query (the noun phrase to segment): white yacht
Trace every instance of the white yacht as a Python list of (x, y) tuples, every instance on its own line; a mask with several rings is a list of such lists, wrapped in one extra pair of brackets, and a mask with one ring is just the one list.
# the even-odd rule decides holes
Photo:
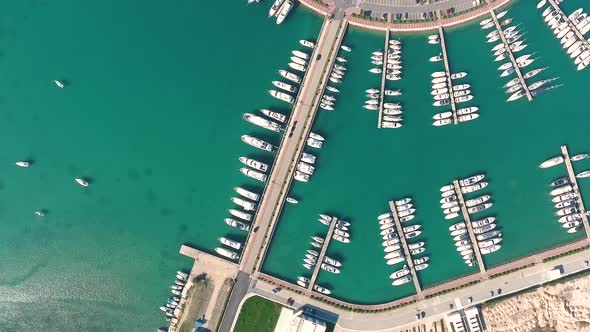
[(239, 255), (235, 252), (228, 249), (222, 248), (215, 248), (215, 252), (220, 255), (230, 259), (235, 260), (239, 258)]
[(294, 100), (293, 96), (290, 95), (283, 92), (278, 91), (274, 90), (269, 90), (269, 94), (274, 97), (278, 99), (286, 102), (290, 104), (293, 104)]
[[(252, 215), (248, 213), (238, 210), (234, 209), (230, 209), (229, 212), (232, 216), (239, 218), (243, 220), (250, 221), (252, 220)], [(227, 223), (227, 218), (226, 221)]]
[(225, 218), (224, 221), (226, 224), (232, 227), (245, 231), (249, 231), (250, 227), (250, 226), (243, 222), (230, 218)]
[(442, 55), (443, 54), (439, 54), (439, 55), (434, 56), (429, 59), (430, 62), (438, 62), (443, 60)]
[(307, 145), (314, 148), (318, 148), (318, 149), (322, 147), (323, 143), (324, 142), (310, 137), (307, 140)]
[(247, 121), (253, 124), (272, 131), (276, 132), (280, 132), (282, 129), (281, 125), (277, 123), (261, 117), (250, 113), (245, 113), (244, 115), (243, 113), (243, 118)]
[(299, 64), (303, 66), (307, 66), (307, 64), (308, 64), (306, 60), (300, 58), (295, 56), (291, 56), (290, 59), (293, 63)]
[(300, 171), (296, 171), (294, 177), (295, 180), (302, 182), (308, 182), (309, 180), (309, 175), (304, 173)]
[(305, 153), (302, 153), (301, 161), (303, 161), (309, 164), (314, 164), (316, 159), (316, 157), (315, 156), (304, 152)]
[(312, 175), (315, 169), (314, 167), (304, 162), (299, 162), (296, 167), (297, 167), (297, 170), (306, 174), (311, 175)]
[(479, 108), (477, 107), (469, 107), (465, 108), (462, 108), (457, 110), (457, 115), (459, 115), (459, 116), (471, 114), (477, 112)]
[(585, 178), (590, 177), (590, 171), (584, 171), (576, 175), (577, 178)]
[(293, 0), (287, 0), (281, 8), (279, 13), (277, 16), (276, 24), (281, 24), (288, 15), (291, 10), (292, 9), (294, 4)]
[(549, 159), (545, 161), (538, 166), (541, 168), (547, 168), (555, 166), (560, 164), (564, 162), (564, 160), (563, 156), (560, 155)]
[(440, 120), (437, 120), (433, 122), (433, 126), (438, 126), (436, 127), (448, 125), (452, 123), (452, 119), (448, 118)]
[(260, 197), (260, 195), (256, 193), (249, 191), (240, 187), (233, 187), (234, 191), (240, 195), (253, 201), (258, 201)]
[(280, 113), (276, 112), (266, 109), (261, 109), (260, 112), (268, 117), (278, 121), (282, 123), (285, 123), (287, 118), (287, 116)]
[(482, 189), (488, 186), (489, 183), (484, 181), (471, 185), (463, 187), (461, 187), (461, 192), (464, 194), (466, 194), (474, 192)]
[(394, 265), (405, 261), (405, 257), (401, 256), (402, 257), (398, 257), (387, 260), (386, 264), (389, 265)]
[(312, 42), (307, 40), (299, 40), (300, 44), (306, 47), (310, 48), (314, 48), (315, 46), (316, 45)]
[(274, 152), (276, 151), (276, 147), (260, 139), (247, 135), (242, 135), (241, 138), (243, 142), (259, 149), (264, 150), (270, 152)]
[(30, 163), (26, 161), (18, 161), (20, 162), (16, 162), (15, 164), (20, 167), (26, 168), (30, 166)]
[(293, 69), (294, 69), (298, 71), (305, 72), (307, 68), (305, 66), (297, 63), (291, 62), (287, 65)]
[(352, 49), (348, 46), (344, 45), (341, 45), (340, 48), (345, 51), (350, 52), (351, 52)]
[(234, 197), (232, 197), (231, 200), (232, 202), (241, 207), (246, 211), (252, 211), (256, 209), (256, 204), (252, 202), (240, 198)]
[(54, 84), (60, 88), (64, 88), (65, 86), (65, 85), (62, 81), (58, 80), (54, 80), (54, 82), (53, 80)]
[(302, 78), (295, 74), (289, 72), (285, 70), (278, 70), (279, 74), (286, 79), (298, 84), (301, 83), (302, 79)]
[(242, 243), (237, 241), (232, 240), (224, 237), (220, 237), (219, 239), (218, 237), (219, 242), (225, 245), (235, 249), (238, 250), (240, 250), (242, 246)]
[(269, 11), (269, 17), (275, 16), (279, 11), (285, 0), (275, 0)]
[(244, 168), (240, 168), (240, 172), (245, 175), (249, 177), (262, 182), (266, 182), (267, 178), (268, 178), (266, 174), (254, 170), (248, 169), (250, 168), (242, 167)]
[(288, 92), (295, 93), (297, 90), (297, 88), (289, 84), (279, 81), (272, 81), (272, 84), (281, 89)]
[(370, 69), (369, 72), (371, 73), (378, 74), (382, 73), (382, 69), (380, 68), (375, 67), (375, 68)]
[(84, 187), (88, 187), (89, 185), (89, 183), (85, 180), (81, 178), (74, 178), (75, 182)]

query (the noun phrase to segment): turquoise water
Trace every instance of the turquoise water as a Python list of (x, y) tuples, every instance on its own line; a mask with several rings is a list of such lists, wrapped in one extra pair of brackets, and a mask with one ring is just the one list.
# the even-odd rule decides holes
[[(326, 142), (318, 155), (318, 169), (308, 184), (295, 183), (292, 195), (302, 198), (300, 205), (287, 207), (281, 219), (270, 252), (264, 266), (265, 271), (291, 281), (307, 271), (300, 265), (312, 234), (325, 234), (325, 227), (316, 221), (318, 213), (332, 213), (351, 222), (352, 243), (347, 245), (334, 242), (327, 253), (343, 260), (342, 274), (319, 273), (318, 284), (331, 288), (335, 297), (357, 303), (379, 303), (400, 298), (414, 292), (412, 284), (392, 288), (388, 275), (402, 266), (385, 266), (376, 216), (387, 210), (387, 200), (411, 196), (417, 208), (416, 221), (424, 226), (420, 240), (426, 240), (431, 267), (418, 274), (422, 285), (428, 287), (478, 270), (466, 267), (455, 250), (447, 228), (451, 223), (445, 220), (439, 205), (440, 195), (439, 188), (453, 179), (484, 172), (490, 185), (480, 193), (490, 193), (495, 206), (475, 217), (495, 216), (504, 236), (502, 250), (484, 257), (488, 266), (493, 266), (584, 237), (585, 233), (567, 234), (556, 221), (547, 183), (566, 172), (564, 166), (542, 171), (537, 167), (540, 162), (559, 153), (561, 144), (567, 144), (572, 154), (587, 151), (585, 121), (588, 117), (582, 95), (590, 80), (588, 72), (576, 72), (574, 66), (544, 23), (533, 2), (516, 3), (507, 17), (512, 17), (525, 28), (528, 47), (522, 54), (536, 52), (534, 57), (540, 57), (528, 69), (546, 66), (551, 67), (533, 80), (559, 76), (564, 86), (540, 96), (532, 104), (523, 99), (514, 103), (505, 103), (507, 97), (501, 87), (509, 79), (499, 78), (498, 63), (493, 62), (491, 46), (477, 23), (445, 31), (452, 71), (467, 71), (470, 75), (460, 83), (470, 83), (475, 99), (465, 106), (476, 105), (480, 107), (480, 119), (461, 125), (438, 128), (431, 125), (435, 111), (430, 94), (430, 73), (442, 68), (441, 64), (428, 63), (428, 58), (439, 53), (440, 49), (426, 43), (426, 34), (393, 36), (402, 39), (404, 60), (403, 79), (387, 86), (402, 89), (404, 94), (398, 99), (403, 103), (405, 124), (401, 129), (377, 130), (377, 114), (362, 108), (365, 89), (379, 86), (380, 76), (368, 73), (371, 52), (383, 47), (383, 34), (350, 29), (343, 43), (353, 46), (353, 52), (348, 55), (348, 70), (334, 112), (320, 112), (313, 130), (327, 137)], [(590, 168), (590, 161), (584, 160), (575, 165), (577, 172)], [(582, 1), (570, 1), (564, 9), (569, 12), (582, 5)], [(588, 187), (582, 182), (582, 192), (587, 195)]]
[[(213, 250), (220, 235), (241, 237), (223, 223), (235, 185), (262, 189), (239, 173), (239, 155), (259, 155), (240, 141), (240, 134), (263, 134), (241, 119), (242, 113), (279, 105), (266, 93), (300, 38), (316, 38), (322, 19), (299, 8), (279, 27), (266, 18), (269, 4), (247, 7), (243, 1), (237, 2), (152, 1), (92, 2), (58, 1), (12, 1), (0, 3), (0, 136), (4, 142), (0, 162), (0, 187), (3, 199), (0, 205), (0, 331), (147, 331), (165, 323), (158, 309), (169, 294), (168, 287), (178, 269), (190, 269), (192, 261), (177, 254), (181, 244), (189, 242), (203, 250)], [(87, 190), (73, 183), (73, 177), (89, 177), (93, 183)], [(26, 170), (13, 165), (15, 160), (32, 159), (34, 166)], [(69, 80), (70, 85), (63, 91), (53, 86), (52, 79)], [(33, 211), (43, 208), (49, 210), (45, 218), (34, 217)], [(280, 138), (263, 133), (277, 144)], [(262, 155), (269, 162), (271, 155)]]

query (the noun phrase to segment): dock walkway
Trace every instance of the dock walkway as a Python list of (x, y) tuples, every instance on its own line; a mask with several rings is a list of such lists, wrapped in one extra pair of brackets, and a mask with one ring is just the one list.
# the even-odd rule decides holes
[(560, 14), (561, 14), (564, 19), (568, 22), (571, 29), (575, 34), (579, 41), (580, 40), (586, 47), (590, 46), (589, 42), (586, 39), (581, 33), (576, 26), (569, 18), (561, 9), (557, 3), (553, 0), (549, 0), (550, 5)]
[(269, 244), (273, 236), (275, 227), (295, 171), (297, 162), (304, 148), (320, 102), (320, 98), (329, 78), (330, 72), (336, 58), (347, 27), (347, 22), (341, 19), (337, 20), (326, 19), (321, 31), (312, 55), (308, 71), (301, 85), (299, 93), (276, 158), (275, 163), (253, 224), (258, 231), (250, 234), (240, 261), (240, 270), (249, 273), (253, 273), (259, 270), (264, 258)]
[(572, 163), (570, 158), (568, 149), (566, 145), (561, 146), (561, 151), (565, 160), (565, 164), (567, 171), (573, 190), (576, 195), (576, 199), (578, 202), (578, 208), (580, 212), (585, 230), (587, 238), (590, 239), (590, 225), (580, 190), (577, 181), (576, 175), (574, 171)]
[(324, 239), (323, 245), (318, 257), (315, 267), (308, 286), (308, 291), (312, 291), (316, 281), (321, 268), (321, 264), (322, 264), (329, 245), (332, 239), (333, 234), (338, 220), (336, 217), (332, 217), (326, 237)]
[(394, 199), (393, 201), (389, 201), (389, 205), (398, 233), (399, 238), (403, 248), (404, 254), (412, 276), (412, 280), (414, 284), (418, 298), (423, 299), (422, 289), (418, 278), (416, 273), (412, 255), (410, 254), (410, 250), (408, 246), (398, 214)]
[(488, 275), (486, 269), (479, 247), (476, 237), (475, 233), (473, 231), (472, 222), (466, 206), (462, 191), (458, 180), (454, 180), (453, 183), (459, 202), (459, 203), (469, 235), (470, 239), (477, 261), (482, 279), (487, 279)]
[(528, 101), (532, 101), (533, 98), (530, 92), (525, 80), (513, 54), (509, 44), (505, 36), (501, 26), (493, 9), (490, 13), (492, 17), (493, 21), (500, 36), (507, 52), (512, 63), (512, 67), (513, 67), (526, 94)]
[(378, 118), (378, 123), (377, 127), (382, 128), (383, 104), (384, 104), (386, 76), (387, 70), (387, 57), (389, 44), (390, 34), (390, 30), (386, 30), (385, 45), (383, 51), (383, 58), (382, 73), (380, 91), (379, 106), (378, 113), (379, 111)]
[(447, 53), (446, 48), (446, 42), (444, 36), (444, 32), (442, 26), (439, 26), (438, 29), (441, 47), (447, 80), (448, 87), (449, 91), (449, 96), (451, 105), (451, 109), (453, 114), (453, 122), (455, 125), (458, 124), (457, 110), (454, 96), (453, 83), (452, 83), (450, 67)]

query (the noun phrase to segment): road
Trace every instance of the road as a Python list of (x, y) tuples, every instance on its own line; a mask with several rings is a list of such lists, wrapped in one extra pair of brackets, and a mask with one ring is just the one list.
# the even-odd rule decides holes
[(239, 271), (236, 280), (225, 309), (221, 322), (217, 331), (222, 332), (230, 332), (232, 329), (234, 321), (238, 314), (238, 310), (239, 310), (242, 299), (245, 297), (249, 290), (249, 285), (251, 277), (250, 274)]

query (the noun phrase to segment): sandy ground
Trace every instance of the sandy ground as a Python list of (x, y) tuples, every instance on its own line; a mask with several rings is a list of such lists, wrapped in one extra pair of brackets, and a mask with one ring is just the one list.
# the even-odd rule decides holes
[(510, 298), (506, 300), (483, 308), (483, 315), (488, 332), (518, 332), (533, 331), (539, 327), (548, 327), (559, 332), (577, 331), (582, 332), (590, 332), (590, 275), (555, 285), (542, 287), (530, 292)]

